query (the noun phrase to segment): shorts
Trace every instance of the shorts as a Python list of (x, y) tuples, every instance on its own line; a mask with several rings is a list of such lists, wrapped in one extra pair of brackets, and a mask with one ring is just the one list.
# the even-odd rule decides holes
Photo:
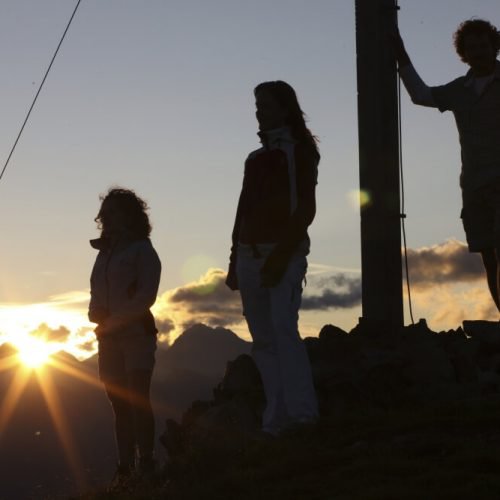
[(494, 183), (475, 190), (462, 190), (463, 206), (461, 216), (468, 245), (471, 252), (479, 252), (483, 250), (492, 249), (500, 246), (500, 182), (496, 180)]
[(98, 342), (98, 358), (99, 376), (102, 382), (107, 383), (122, 383), (126, 381), (128, 374), (134, 371), (152, 371), (155, 363), (156, 339), (156, 335), (139, 335), (135, 336), (112, 336), (100, 338)]

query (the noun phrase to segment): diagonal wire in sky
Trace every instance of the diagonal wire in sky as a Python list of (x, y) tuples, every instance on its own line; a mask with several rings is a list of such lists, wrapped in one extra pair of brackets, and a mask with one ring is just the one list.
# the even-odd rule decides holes
[(81, 2), (81, 0), (78, 0), (77, 3), (69, 20), (62, 36), (54, 53), (40, 85), (29, 109), (22, 125), (14, 143), (6, 160), (2, 170), (0, 174), (0, 180), (2, 179), (5, 172), (22, 134), (37, 100), (54, 62), (56, 57), (68, 31), (71, 24)]

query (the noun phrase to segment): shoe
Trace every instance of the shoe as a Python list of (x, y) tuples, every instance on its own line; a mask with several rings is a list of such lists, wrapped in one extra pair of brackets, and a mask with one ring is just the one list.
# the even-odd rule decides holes
[(309, 418), (303, 418), (295, 420), (290, 420), (286, 425), (281, 428), (279, 435), (282, 436), (290, 436), (301, 433), (310, 431), (310, 430), (314, 429), (318, 422), (318, 417), (311, 417)]
[(108, 488), (108, 492), (114, 492), (123, 490), (130, 486), (132, 482), (135, 471), (133, 465), (123, 465), (119, 464)]

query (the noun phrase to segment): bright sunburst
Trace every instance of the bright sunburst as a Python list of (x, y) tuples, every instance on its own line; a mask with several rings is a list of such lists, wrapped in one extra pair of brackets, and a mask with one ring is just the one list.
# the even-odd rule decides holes
[(28, 368), (35, 369), (40, 368), (50, 360), (50, 357), (53, 351), (47, 343), (36, 341), (26, 341), (16, 347), (19, 349), (18, 357), (19, 361)]

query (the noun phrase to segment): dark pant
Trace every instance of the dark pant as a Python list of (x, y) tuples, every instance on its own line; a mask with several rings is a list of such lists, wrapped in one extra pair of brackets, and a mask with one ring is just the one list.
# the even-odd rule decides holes
[(99, 374), (111, 403), (115, 417), (115, 431), (120, 465), (125, 467), (134, 466), (136, 448), (138, 450), (140, 459), (146, 461), (152, 459), (154, 444), (154, 419), (150, 399), (150, 387), (154, 364), (154, 355), (156, 347), (156, 336), (117, 336), (99, 338)]
[(105, 382), (105, 389), (112, 406), (115, 418), (115, 431), (120, 466), (134, 466), (135, 452), (137, 447), (141, 461), (151, 459), (153, 454), (154, 442), (155, 424), (150, 399), (150, 388), (152, 371), (142, 370), (137, 370), (126, 374), (125, 380), (116, 380), (112, 383)]

